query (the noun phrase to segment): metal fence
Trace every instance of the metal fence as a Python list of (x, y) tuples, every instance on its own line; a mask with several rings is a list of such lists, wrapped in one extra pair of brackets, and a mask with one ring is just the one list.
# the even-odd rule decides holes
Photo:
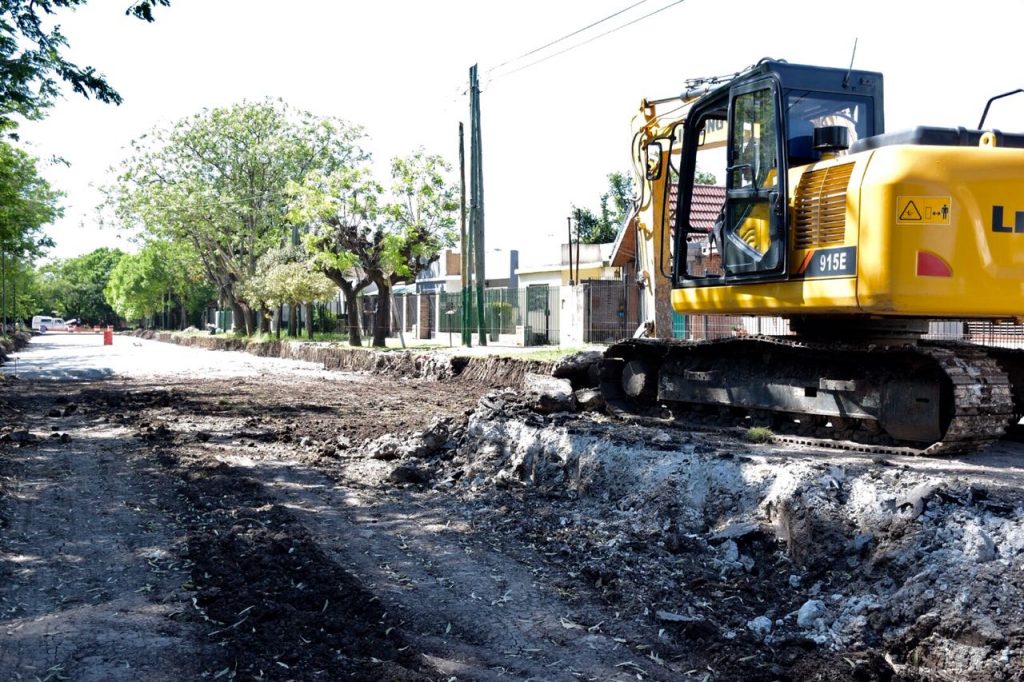
[[(545, 285), (533, 285), (523, 288), (493, 288), (484, 290), (484, 327), (487, 331), (489, 341), (515, 343), (530, 346), (559, 344), (561, 311), (560, 287)], [(463, 323), (463, 296), (461, 292), (442, 292), (437, 294), (439, 318), (438, 331), (442, 334), (461, 334)], [(479, 330), (477, 307), (471, 304), (469, 328), (475, 333)]]
[(587, 343), (605, 344), (612, 343), (632, 336), (641, 323), (640, 306), (640, 291), (636, 286), (624, 281), (588, 280), (581, 284), (583, 299), (582, 340)]
[[(621, 281), (589, 280), (572, 289), (548, 285), (533, 285), (519, 289), (493, 288), (484, 291), (485, 326), (489, 342), (505, 345), (550, 345), (584, 343), (609, 344), (631, 337), (642, 322), (639, 289)], [(439, 292), (397, 295), (389, 327), (393, 337), (400, 331), (417, 339), (443, 341), (461, 336), (462, 322), (462, 293)], [(696, 341), (734, 336), (787, 335), (792, 334), (788, 319), (766, 316), (714, 315), (682, 315), (673, 314), (672, 337)], [(1024, 325), (1004, 322), (941, 320), (931, 322), (925, 339), (959, 341), (1010, 348), (1024, 348)], [(345, 321), (340, 301), (332, 301), (321, 307), (315, 317), (320, 331), (344, 330)], [(377, 306), (377, 296), (364, 296), (361, 303), (363, 334), (371, 335)], [(221, 329), (231, 328), (231, 312), (210, 310), (207, 322)], [(478, 328), (475, 311), (470, 325), (475, 340)], [(578, 306), (578, 315), (571, 314), (572, 306)]]

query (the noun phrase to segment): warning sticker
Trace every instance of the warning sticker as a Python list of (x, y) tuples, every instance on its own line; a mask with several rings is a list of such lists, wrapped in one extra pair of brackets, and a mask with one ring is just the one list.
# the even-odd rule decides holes
[(950, 196), (898, 196), (896, 208), (897, 224), (904, 225), (922, 224), (937, 225), (951, 225), (952, 200)]

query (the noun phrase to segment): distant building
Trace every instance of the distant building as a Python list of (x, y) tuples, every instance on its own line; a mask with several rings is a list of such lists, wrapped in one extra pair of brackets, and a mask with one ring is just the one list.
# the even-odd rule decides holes
[(552, 264), (518, 268), (516, 272), (519, 279), (520, 287), (542, 284), (553, 286), (568, 286), (570, 282), (577, 283), (592, 280), (616, 281), (621, 279), (621, 270), (611, 264), (612, 242), (603, 244), (581, 244), (577, 245), (561, 244), (560, 262)]
[[(451, 293), (461, 291), (461, 253), (454, 249), (446, 249), (437, 260), (419, 274), (416, 280), (416, 293), (435, 293), (443, 291)], [(485, 288), (511, 287), (516, 289), (519, 285), (515, 273), (518, 266), (519, 250), (488, 250), (485, 255)]]

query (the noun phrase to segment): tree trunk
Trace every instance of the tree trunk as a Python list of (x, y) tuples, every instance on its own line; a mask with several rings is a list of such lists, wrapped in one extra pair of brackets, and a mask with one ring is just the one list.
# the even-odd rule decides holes
[(288, 306), (289, 311), (288, 326), (288, 336), (292, 338), (296, 337), (298, 334), (298, 313), (297, 306), (293, 303), (289, 303)]
[(256, 327), (255, 312), (253, 309), (244, 304), (242, 305), (245, 325), (245, 332), (246, 336), (252, 336), (255, 332)]
[(391, 283), (384, 277), (375, 278), (375, 283), (378, 288), (378, 297), (374, 320), (374, 325), (372, 346), (377, 347), (386, 347), (386, 339), (388, 335), (390, 327), (391, 305), (390, 292), (391, 294)]
[(361, 312), (359, 309), (359, 301), (357, 293), (353, 286), (342, 287), (345, 300), (346, 320), (350, 346), (362, 347), (361, 328)]
[(244, 331), (246, 322), (245, 317), (245, 312), (240, 303), (232, 298), (230, 304), (233, 314), (231, 329), (231, 333), (238, 333), (240, 329)]
[(183, 297), (178, 297), (178, 302), (181, 326), (179, 328), (183, 330), (189, 326), (188, 311)]
[(347, 319), (346, 326), (349, 339), (349, 346), (362, 347), (361, 335), (360, 318), (358, 307), (357, 287), (347, 279), (330, 277), (336, 283), (343, 292), (344, 304)]
[(313, 316), (313, 302), (307, 302), (303, 304), (304, 306), (305, 326), (308, 340), (312, 341), (314, 339)]
[(280, 339), (281, 333), (281, 324), (282, 320), (283, 306), (277, 305), (273, 312), (273, 317), (271, 323), (271, 327), (277, 339)]
[(268, 313), (270, 312), (265, 306), (261, 306), (258, 313), (259, 321), (258, 328), (260, 333), (265, 334), (269, 334), (270, 328), (270, 317)]

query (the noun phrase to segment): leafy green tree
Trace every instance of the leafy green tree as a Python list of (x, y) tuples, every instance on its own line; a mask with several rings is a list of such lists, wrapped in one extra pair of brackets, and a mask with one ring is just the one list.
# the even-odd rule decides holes
[(38, 272), (29, 259), (17, 259), (6, 257), (5, 266), (4, 290), (6, 294), (6, 313), (9, 324), (20, 323), (27, 326), (29, 318), (44, 311), (40, 307), (41, 299)]
[(9, 321), (33, 314), (40, 299), (31, 263), (47, 247), (52, 246), (52, 240), (43, 233), (43, 227), (63, 214), (58, 203), (62, 195), (38, 174), (35, 159), (8, 143), (0, 140), (0, 262), (2, 266), (3, 312)]
[(310, 267), (307, 262), (296, 261), (276, 264), (249, 281), (250, 286), (259, 288), (259, 295), (272, 306), (287, 305), (294, 311), (301, 305), (306, 304), (306, 327), (308, 338), (313, 340), (313, 332), (311, 311), (313, 302), (329, 299), (334, 295), (336, 288), (333, 282), (322, 273)]
[(294, 111), (278, 100), (207, 110), (178, 122), (168, 129), (157, 129), (133, 142), (133, 156), (124, 161), (117, 183), (105, 191), (120, 223), (128, 229), (141, 228), (146, 235), (187, 243), (198, 256), (208, 279), (217, 287), (218, 298), (233, 309), (235, 322), (251, 335), (257, 322), (265, 317), (238, 292), (255, 273), (260, 256), (286, 239), (289, 231), (287, 187), (314, 172), (325, 174), (364, 161), (368, 156), (359, 145), (363, 134), (360, 128), (337, 119), (320, 119), (306, 112)]
[(617, 233), (614, 227), (595, 214), (591, 209), (572, 205), (572, 218), (576, 228), (576, 236), (582, 243), (593, 244), (606, 243), (614, 240)]
[[(308, 338), (313, 339), (312, 314), (312, 303), (332, 298), (335, 293), (335, 284), (312, 264), (311, 257), (302, 246), (289, 246), (268, 251), (260, 260), (255, 275), (249, 279), (241, 290), (242, 295), (253, 301), (259, 301), (265, 307), (278, 307), (287, 304), (293, 312), (303, 303), (306, 308), (306, 327)], [(277, 329), (280, 336), (280, 324)]]
[(104, 296), (104, 290), (111, 274), (124, 254), (120, 250), (102, 247), (84, 255), (47, 264), (40, 269), (43, 303), (48, 312), (56, 312), (66, 318), (74, 318), (96, 324), (115, 324), (119, 318)]
[(608, 174), (608, 188), (600, 197), (599, 211), (596, 215), (590, 208), (572, 206), (572, 217), (576, 225), (577, 235), (581, 242), (589, 244), (606, 243), (614, 241), (625, 222), (629, 217), (633, 207), (634, 190), (632, 177), (629, 173), (615, 172)]
[[(87, 0), (4, 0), (0, 9), (0, 129), (11, 127), (14, 113), (28, 119), (38, 119), (59, 93), (58, 78), (69, 84), (74, 92), (109, 103), (120, 104), (122, 98), (93, 67), (81, 67), (67, 60), (62, 53), (69, 45), (58, 25), (48, 30), (43, 24), (61, 10), (72, 10), (86, 4)], [(153, 21), (152, 9), (158, 5), (169, 6), (169, 0), (136, 0), (125, 10), (127, 14), (149, 22)]]
[(195, 319), (214, 295), (214, 291), (204, 276), (197, 256), (185, 243), (154, 240), (146, 243), (139, 253), (126, 255), (115, 266), (104, 289), (105, 299), (118, 314), (130, 321), (142, 321), (147, 317), (156, 316), (171, 305), (177, 312), (178, 325), (183, 328)]
[(451, 166), (440, 155), (428, 155), (421, 148), (406, 158), (397, 157), (392, 160), (391, 175), (392, 181), (391, 192), (393, 199), (385, 208), (386, 223), (385, 256), (380, 269), (366, 268), (379, 290), (373, 342), (373, 346), (384, 346), (390, 324), (392, 286), (398, 283), (414, 281), (418, 273), (439, 259), (442, 249), (454, 245), (456, 237), (456, 218), (459, 207), (457, 187), (450, 178)]
[(713, 186), (717, 185), (717, 178), (713, 173), (699, 169), (695, 170), (694, 183), (699, 184)]
[(34, 257), (40, 255), (43, 249), (52, 245), (52, 241), (42, 233), (42, 227), (63, 215), (58, 203), (63, 194), (53, 189), (38, 173), (35, 160), (31, 156), (7, 143), (0, 141), (0, 248), (17, 257)]
[(442, 249), (454, 243), (457, 203), (455, 186), (449, 179), (450, 167), (442, 157), (419, 150), (407, 157), (393, 159), (391, 169), (392, 184), (389, 200), (383, 199), (382, 189), (365, 168), (344, 169), (327, 176), (310, 176), (296, 191), (297, 200), (293, 218), (309, 226), (308, 244), (321, 271), (337, 283), (344, 293), (349, 317), (350, 344), (359, 346), (358, 312), (355, 308), (355, 295), (371, 283), (377, 285), (378, 295), (372, 346), (385, 347), (391, 312), (391, 292), (394, 284), (414, 280), (418, 272), (439, 258)]
[(291, 221), (306, 226), (305, 245), (313, 257), (312, 264), (340, 288), (344, 297), (349, 345), (362, 346), (362, 334), (358, 301), (360, 293), (372, 284), (371, 278), (360, 266), (360, 257), (370, 260), (377, 258), (373, 245), (378, 236), (378, 223), (382, 210), (381, 204), (382, 186), (372, 177), (372, 173), (365, 164), (341, 167), (330, 174), (311, 173), (299, 184), (292, 185), (293, 205), (290, 215)]

